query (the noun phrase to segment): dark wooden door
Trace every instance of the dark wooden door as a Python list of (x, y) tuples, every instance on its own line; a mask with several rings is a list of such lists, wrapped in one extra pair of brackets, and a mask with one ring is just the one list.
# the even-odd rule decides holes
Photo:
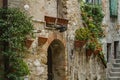
[(109, 62), (109, 57), (111, 54), (111, 43), (107, 43), (107, 62)]
[(52, 80), (52, 51), (50, 47), (48, 49), (48, 54), (47, 58), (48, 60), (47, 59), (48, 71), (48, 80)]
[(119, 41), (115, 41), (114, 44), (114, 58), (117, 58), (118, 46), (119, 48), (118, 44), (119, 46)]

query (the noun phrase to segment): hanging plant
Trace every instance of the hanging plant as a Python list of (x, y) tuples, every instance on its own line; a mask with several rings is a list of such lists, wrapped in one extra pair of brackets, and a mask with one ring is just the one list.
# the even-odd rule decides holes
[(74, 43), (75, 47), (80, 47), (84, 46), (87, 41), (89, 38), (89, 32), (90, 32), (88, 28), (79, 28), (81, 29), (77, 29), (75, 32), (75, 42)]
[(101, 6), (100, 5), (90, 4), (85, 4), (85, 3), (81, 6), (81, 10), (82, 18), (84, 23), (82, 23), (86, 26), (84, 27), (88, 27), (91, 32), (94, 33), (97, 38), (105, 37), (104, 36), (103, 31), (101, 26), (104, 15), (103, 15)]
[(75, 33), (75, 40), (81, 40), (79, 41), (84, 40), (88, 40), (89, 38), (89, 34), (90, 32), (88, 28), (80, 28), (76, 30)]

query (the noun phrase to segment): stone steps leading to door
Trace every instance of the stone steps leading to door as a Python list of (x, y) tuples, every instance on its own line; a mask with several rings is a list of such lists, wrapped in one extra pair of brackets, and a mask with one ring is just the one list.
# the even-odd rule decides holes
[(120, 80), (120, 77), (109, 77), (108, 80)]
[(109, 75), (108, 80), (120, 80), (120, 59), (115, 59), (115, 63), (113, 63), (113, 67), (112, 67), (110, 72)]
[(120, 67), (120, 63), (115, 63), (114, 62), (113, 67)]
[(120, 59), (115, 59), (116, 63), (120, 63)]
[(111, 70), (110, 75), (112, 77), (120, 77), (120, 72), (112, 72)]
[(112, 68), (111, 71), (114, 72), (120, 72), (120, 68)]

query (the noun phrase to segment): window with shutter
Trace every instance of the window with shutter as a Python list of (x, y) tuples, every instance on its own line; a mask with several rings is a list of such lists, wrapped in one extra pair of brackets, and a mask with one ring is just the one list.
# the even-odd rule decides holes
[(113, 17), (117, 17), (118, 13), (118, 0), (109, 0), (110, 6), (109, 4), (110, 8), (110, 16)]
[(97, 4), (101, 4), (101, 0), (86, 0), (86, 3)]

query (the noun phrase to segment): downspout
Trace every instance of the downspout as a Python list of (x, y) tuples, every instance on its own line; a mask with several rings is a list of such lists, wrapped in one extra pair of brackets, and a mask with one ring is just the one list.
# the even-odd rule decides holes
[(58, 8), (59, 4), (59, 0), (57, 0), (57, 17), (59, 17), (59, 6)]
[[(3, 55), (4, 67), (4, 79), (7, 80), (12, 80), (8, 78), (9, 70), (9, 57), (5, 55)], [(4, 46), (3, 50), (5, 53), (8, 49), (8, 45), (9, 47), (8, 43), (10, 42), (6, 41), (3, 41), (3, 48)], [(8, 0), (3, 0), (3, 9), (7, 9), (8, 7)], [(4, 12), (2, 16), (2, 17), (5, 21), (7, 19), (6, 14), (6, 12)], [(8, 29), (9, 28), (5, 29), (8, 30)], [(3, 31), (3, 33), (4, 33), (4, 32)]]

